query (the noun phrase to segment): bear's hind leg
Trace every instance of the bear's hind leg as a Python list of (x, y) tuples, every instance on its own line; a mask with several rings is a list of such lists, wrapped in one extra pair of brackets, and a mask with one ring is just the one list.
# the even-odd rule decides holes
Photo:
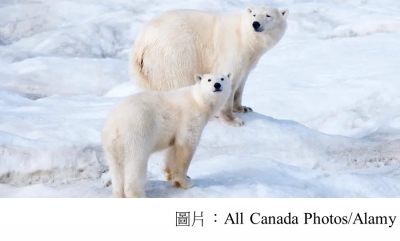
[(113, 197), (116, 198), (123, 198), (125, 197), (124, 190), (124, 174), (122, 166), (117, 163), (112, 163), (114, 164), (110, 164), (110, 170), (112, 174), (111, 177), (113, 193)]
[(118, 198), (123, 198), (125, 197), (124, 192), (124, 176), (123, 167), (121, 164), (123, 161), (120, 156), (118, 151), (114, 150), (119, 149), (114, 146), (110, 147), (105, 147), (104, 149), (104, 153), (109, 165), (109, 171), (111, 175), (111, 183), (112, 187), (113, 197)]
[(138, 156), (136, 152), (135, 155), (127, 155), (130, 157), (126, 160), (125, 167), (125, 175), (124, 192), (126, 198), (146, 198), (145, 187), (147, 176), (147, 170), (149, 155), (139, 155)]

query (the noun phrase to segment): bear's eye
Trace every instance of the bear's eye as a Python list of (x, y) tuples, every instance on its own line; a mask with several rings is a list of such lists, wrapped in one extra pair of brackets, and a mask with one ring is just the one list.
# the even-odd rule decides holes
[(267, 14), (266, 17), (268, 18), (272, 17), (271, 16)]
[(208, 79), (208, 82), (211, 82), (211, 79)]
[(256, 17), (255, 13), (253, 16)]
[(221, 78), (221, 81), (224, 81), (224, 78)]

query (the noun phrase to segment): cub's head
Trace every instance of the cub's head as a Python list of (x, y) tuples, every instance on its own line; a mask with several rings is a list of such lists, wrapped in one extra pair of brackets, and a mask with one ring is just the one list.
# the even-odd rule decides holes
[(244, 12), (245, 16), (245, 23), (248, 27), (250, 29), (256, 33), (261, 34), (269, 32), (273, 30), (281, 31), (283, 35), (286, 29), (286, 21), (289, 13), (289, 9), (285, 8), (261, 7), (247, 7)]
[(201, 94), (207, 98), (213, 99), (213, 97), (217, 97), (219, 99), (226, 99), (229, 97), (231, 90), (231, 83), (230, 74), (225, 75), (223, 74), (211, 73), (213, 74), (207, 74), (201, 75), (199, 74), (195, 75), (195, 79), (197, 84), (200, 86)]

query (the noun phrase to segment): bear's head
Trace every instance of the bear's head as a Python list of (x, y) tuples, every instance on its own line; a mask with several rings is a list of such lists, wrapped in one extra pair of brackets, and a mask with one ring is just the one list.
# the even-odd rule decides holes
[(211, 73), (213, 74), (206, 74), (202, 75), (198, 74), (195, 75), (196, 84), (198, 84), (201, 91), (202, 96), (209, 100), (216, 99), (222, 100), (224, 102), (226, 101), (230, 94), (231, 90), (231, 83), (230, 74), (225, 75), (223, 74)]
[(286, 29), (286, 21), (289, 13), (289, 9), (285, 8), (261, 7), (247, 7), (245, 10), (245, 18), (246, 22), (243, 24), (246, 24), (250, 30), (258, 34), (269, 33), (275, 29), (283, 35)]

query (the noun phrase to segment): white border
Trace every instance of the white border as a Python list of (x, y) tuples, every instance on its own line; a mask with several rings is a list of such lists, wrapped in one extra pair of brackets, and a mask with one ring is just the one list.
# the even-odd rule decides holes
[[(353, 212), (353, 219), (357, 213), (372, 215), (400, 216), (400, 199), (183, 199), (63, 199), (0, 199), (0, 236), (3, 241), (20, 240), (59, 241), (63, 240), (74, 241), (82, 240), (89, 241), (105, 240), (116, 241), (128, 240), (132, 241), (163, 240), (252, 240), (277, 240), (317, 240), (321, 241), (330, 240), (340, 241), (351, 240), (400, 240), (400, 217), (396, 217), (393, 227), (389, 228), (389, 224), (376, 225), (360, 224), (334, 224), (320, 225), (304, 224), (304, 212), (315, 212), (319, 215), (349, 216)], [(249, 218), (251, 214), (256, 212), (270, 216), (285, 216), (289, 213), (298, 216), (299, 225), (289, 224), (251, 224)], [(194, 226), (176, 226), (176, 212), (190, 212), (192, 216), (195, 210), (198, 216), (203, 211), (203, 227), (197, 220)], [(236, 212), (243, 212), (243, 224), (224, 224), (230, 212), (234, 217)]]

